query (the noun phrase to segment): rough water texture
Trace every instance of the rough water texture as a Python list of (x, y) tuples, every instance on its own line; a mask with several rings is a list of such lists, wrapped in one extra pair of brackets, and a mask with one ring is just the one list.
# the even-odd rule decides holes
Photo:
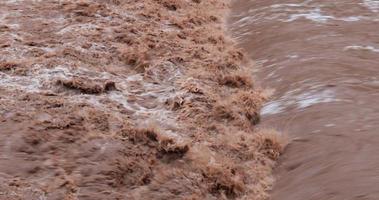
[(0, 199), (219, 199), (267, 199), (273, 182), (272, 170), (285, 144), (282, 136), (274, 131), (254, 128), (260, 120), (259, 111), (267, 97), (265, 92), (254, 85), (251, 76), (251, 63), (224, 33), (224, 18), (228, 12), (227, 2), (216, 0), (79, 0), (1, 0), (0, 5)]
[(273, 200), (336, 200), (379, 199), (379, 163), (376, 155), (379, 150), (379, 109), (378, 105), (379, 89), (379, 1), (371, 0), (332, 1), (310, 0), (249, 0), (251, 1), (239, 0), (233, 4), (232, 13), (229, 24), (231, 31), (242, 47), (249, 52), (250, 57), (258, 62), (254, 71), (258, 81), (265, 87), (275, 89), (271, 100), (262, 108), (262, 127), (268, 124), (288, 133), (292, 141), (281, 158), (275, 175), (277, 180), (272, 194)]

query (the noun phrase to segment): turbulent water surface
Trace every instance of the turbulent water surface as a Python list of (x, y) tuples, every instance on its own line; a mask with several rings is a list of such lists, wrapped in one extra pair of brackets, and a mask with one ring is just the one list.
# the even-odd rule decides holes
[(269, 0), (265, 1), (251, 0), (236, 0), (229, 23), (232, 34), (249, 53), (251, 58), (257, 61), (255, 74), (264, 87), (276, 89), (272, 99), (262, 110), (264, 124), (273, 125), (280, 130), (288, 132), (293, 141), (288, 147), (276, 172), (277, 182), (273, 192), (273, 199), (289, 200), (308, 199), (379, 199), (379, 162), (376, 155), (379, 150), (379, 105), (379, 1), (371, 0), (334, 1), (310, 0), (305, 1), (295, 0)]
[(246, 57), (229, 37), (225, 35), (223, 19), (228, 10), (227, 0), (0, 0), (0, 200), (38, 199), (59, 200), (94, 200), (115, 199), (142, 200), (146, 199), (165, 200), (199, 199), (203, 200), (240, 199), (266, 200), (273, 182), (272, 170), (287, 143), (276, 131), (255, 128), (259, 120), (259, 111), (266, 97), (264, 93), (254, 87)]

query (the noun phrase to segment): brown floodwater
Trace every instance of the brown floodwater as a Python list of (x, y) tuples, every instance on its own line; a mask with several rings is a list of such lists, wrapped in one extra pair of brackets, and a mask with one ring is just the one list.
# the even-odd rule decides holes
[(337, 0), (333, 1), (319, 0), (249, 0), (236, 0), (233, 5), (229, 25), (229, 30), (256, 63), (254, 70), (256, 78), (263, 87), (275, 90), (273, 97), (262, 110), (263, 121), (261, 126), (270, 126), (287, 133), (293, 141), (286, 150), (280, 161), (275, 174), (277, 180), (271, 196), (275, 200), (334, 199), (338, 200), (357, 199), (379, 199), (379, 98), (379, 1), (371, 0)]

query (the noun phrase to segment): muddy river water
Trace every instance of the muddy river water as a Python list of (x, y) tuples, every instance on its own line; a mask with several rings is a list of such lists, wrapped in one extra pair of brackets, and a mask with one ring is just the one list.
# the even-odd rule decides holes
[(379, 1), (371, 0), (337, 0), (333, 1), (319, 0), (248, 0), (238, 0), (233, 3), (231, 16), (229, 20), (229, 30), (256, 63), (254, 70), (256, 78), (263, 87), (275, 89), (273, 97), (262, 110), (263, 126), (270, 126), (287, 133), (292, 140), (281, 160), (275, 174), (277, 180), (272, 193), (274, 200), (364, 199), (379, 199)]

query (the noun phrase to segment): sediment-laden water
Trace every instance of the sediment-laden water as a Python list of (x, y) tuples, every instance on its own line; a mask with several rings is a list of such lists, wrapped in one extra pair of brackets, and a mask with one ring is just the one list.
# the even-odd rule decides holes
[(253, 83), (247, 56), (225, 32), (224, 19), (228, 13), (228, 1), (214, 0), (4, 0), (0, 0), (0, 199), (14, 200), (25, 199), (71, 200), (136, 199), (172, 200), (193, 199), (209, 200), (230, 199), (266, 200), (273, 184), (272, 171), (286, 143), (281, 134), (269, 129), (258, 129), (257, 125), (260, 120), (259, 111), (267, 97), (264, 91)]
[(274, 199), (288, 200), (309, 199), (377, 199), (379, 195), (379, 164), (377, 153), (379, 149), (379, 32), (379, 1), (370, 0), (334, 1), (309, 0), (305, 1), (287, 0), (248, 1), (240, 0), (234, 2), (233, 11), (229, 22), (230, 30), (242, 47), (248, 51), (251, 58), (256, 61), (255, 75), (264, 87), (275, 89), (273, 97), (263, 108), (263, 127), (267, 124), (288, 133), (293, 140), (287, 149), (276, 172), (277, 182), (272, 194)]

